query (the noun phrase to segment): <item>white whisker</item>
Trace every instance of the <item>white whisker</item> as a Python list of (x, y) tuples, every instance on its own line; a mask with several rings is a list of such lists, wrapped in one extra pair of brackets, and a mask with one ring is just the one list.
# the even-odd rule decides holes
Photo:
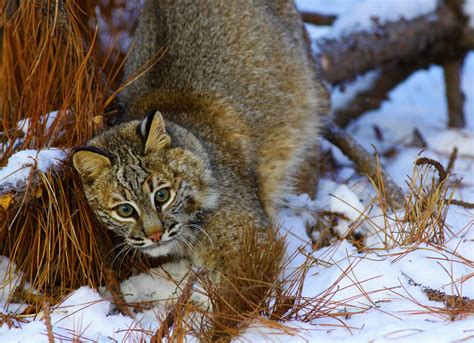
[(191, 251), (195, 256), (198, 256), (197, 252), (191, 243), (187, 241), (185, 236), (179, 236), (177, 239), (185, 244)]
[(189, 243), (197, 246), (202, 249), (205, 249), (205, 245), (195, 236), (194, 235), (184, 231), (180, 233), (188, 238), (189, 236)]
[(178, 243), (180, 242), (179, 239), (175, 239), (172, 241), (174, 249), (177, 251), (178, 251), (179, 255), (184, 256), (184, 251), (182, 245)]
[[(123, 263), (128, 251), (130, 251), (131, 248), (132, 247), (125, 242), (122, 244), (120, 244), (121, 248), (121, 250), (117, 253), (112, 262), (113, 265), (117, 260), (119, 268)], [(120, 261), (118, 263), (118, 258), (121, 257)]]
[(211, 244), (214, 245), (213, 239), (211, 237), (202, 227), (196, 224), (187, 224), (183, 226), (185, 227), (189, 227), (194, 228), (198, 230), (204, 234), (208, 239)]

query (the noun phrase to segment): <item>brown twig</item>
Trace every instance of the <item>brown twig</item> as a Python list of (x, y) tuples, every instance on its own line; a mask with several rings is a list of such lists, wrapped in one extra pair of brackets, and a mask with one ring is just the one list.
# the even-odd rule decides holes
[(51, 322), (51, 314), (49, 304), (46, 302), (44, 302), (43, 305), (43, 314), (44, 312), (43, 318), (46, 328), (47, 332), (48, 340), (49, 343), (53, 343), (55, 342), (54, 338), (52, 325)]
[(1, 313), (0, 314), (0, 329), (5, 323), (9, 329), (16, 328), (21, 328), (21, 324), (24, 323), (28, 323), (29, 321), (24, 319), (17, 315), (13, 313), (7, 313), (9, 314)]
[(454, 147), (452, 152), (450, 156), (448, 164), (446, 168), (446, 173), (449, 175), (447, 176), (451, 175), (454, 167), (454, 165), (458, 155), (458, 148), (456, 147)]
[(441, 291), (428, 288), (424, 288), (423, 291), (428, 297), (429, 300), (434, 301), (443, 302), (446, 306), (451, 307), (461, 307), (466, 308), (466, 310), (470, 312), (474, 312), (474, 300), (462, 296), (456, 295), (449, 295)]
[(300, 13), (302, 18), (303, 22), (319, 26), (329, 26), (333, 24), (333, 22), (337, 19), (337, 15), (331, 15), (312, 12), (301, 11)]
[(435, 160), (429, 158), (423, 157), (421, 158), (420, 158), (415, 161), (415, 165), (419, 166), (420, 165), (429, 165), (433, 167), (438, 171), (439, 179), (439, 183), (440, 183), (445, 180), (448, 176), (447, 172), (441, 164), (441, 163)]
[(459, 295), (449, 295), (442, 291), (433, 289), (431, 288), (415, 282), (412, 278), (408, 278), (408, 284), (423, 288), (422, 289), (423, 293), (425, 293), (430, 301), (442, 302), (449, 308), (462, 308), (466, 312), (470, 313), (474, 313), (474, 300), (468, 297)]
[(120, 313), (131, 318), (135, 318), (135, 316), (131, 309), (127, 305), (125, 301), (124, 296), (121, 290), (120, 283), (119, 283), (116, 275), (113, 270), (109, 267), (104, 267), (104, 277), (106, 282), (106, 286), (107, 290), (111, 293), (112, 298)]
[[(416, 165), (429, 165), (433, 167), (438, 171), (439, 179), (439, 183), (447, 179), (451, 172), (454, 165), (454, 162), (457, 156), (457, 148), (454, 148), (449, 161), (447, 169), (442, 166), (441, 163), (435, 160), (425, 157), (417, 159), (415, 162)], [(445, 199), (449, 204), (459, 206), (468, 209), (474, 209), (474, 203), (471, 203), (460, 200), (452, 199)]]
[[(329, 121), (326, 122), (322, 132), (323, 137), (340, 149), (354, 164), (357, 171), (361, 174), (366, 174), (370, 179), (375, 179), (377, 175), (377, 160), (368, 152), (347, 133), (338, 127), (334, 122)], [(401, 208), (404, 201), (404, 195), (401, 189), (391, 178), (387, 173), (382, 172), (382, 178), (386, 192), (386, 198), (393, 208)]]
[(452, 199), (449, 202), (450, 204), (462, 207), (468, 209), (474, 209), (474, 203), (471, 203), (460, 200)]

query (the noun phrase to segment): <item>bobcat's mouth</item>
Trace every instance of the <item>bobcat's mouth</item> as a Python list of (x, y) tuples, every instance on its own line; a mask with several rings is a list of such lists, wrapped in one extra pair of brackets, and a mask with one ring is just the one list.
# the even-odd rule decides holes
[[(153, 242), (152, 244), (144, 246), (135, 246), (138, 250), (147, 255), (154, 257), (164, 256), (169, 255), (175, 253), (176, 248), (176, 244), (171, 244), (176, 240), (174, 239), (168, 239), (166, 240), (157, 242)], [(142, 244), (146, 244), (145, 242)]]
[[(186, 249), (182, 244), (185, 239), (182, 237), (191, 236), (182, 231), (183, 225), (179, 223), (172, 223), (165, 231), (160, 241), (153, 241), (150, 239), (138, 237), (129, 237), (127, 240), (129, 245), (133, 246), (134, 248), (147, 255), (154, 257), (170, 255), (180, 255), (184, 253)], [(189, 247), (190, 243), (184, 244)]]
[(146, 242), (143, 242), (143, 246), (138, 247), (143, 250), (154, 248), (161, 246), (163, 246), (172, 242), (175, 239), (165, 239), (167, 240), (162, 240), (157, 242), (153, 242), (150, 244), (146, 245)]

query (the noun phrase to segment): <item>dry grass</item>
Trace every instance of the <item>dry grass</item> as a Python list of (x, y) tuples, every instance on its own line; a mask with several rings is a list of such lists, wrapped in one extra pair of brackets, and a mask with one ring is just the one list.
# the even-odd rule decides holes
[[(285, 240), (278, 235), (278, 230), (275, 226), (264, 231), (258, 230), (251, 224), (243, 223), (241, 227), (242, 233), (242, 239), (234, 251), (218, 251), (224, 267), (218, 282), (205, 271), (201, 270), (192, 272), (184, 289), (176, 304), (166, 316), (157, 315), (157, 319), (160, 324), (158, 331), (152, 335), (152, 342), (160, 342), (164, 337), (168, 340), (181, 342), (188, 333), (204, 341), (227, 341), (236, 336), (244, 329), (257, 317), (270, 318), (282, 308), (282, 284), (279, 278), (284, 267)], [(190, 292), (192, 288), (194, 292), (204, 292), (208, 296), (212, 311), (197, 307), (190, 300)], [(132, 329), (136, 332), (147, 333), (142, 330)], [(274, 322), (274, 326), (281, 327), (278, 323)]]
[[(350, 238), (361, 251), (384, 250), (402, 246), (409, 246), (415, 244), (428, 243), (443, 244), (453, 234), (446, 224), (446, 217), (451, 206), (452, 199), (456, 186), (456, 181), (451, 180), (450, 176), (439, 162), (426, 158), (420, 158), (415, 161), (412, 176), (407, 180), (408, 191), (406, 192), (402, 208), (393, 210), (386, 199), (386, 192), (382, 177), (380, 163), (377, 163), (377, 170), (375, 178), (370, 180), (375, 191), (375, 196), (362, 212), (349, 204), (345, 204), (353, 209), (358, 215), (358, 219), (350, 223), (350, 229), (343, 238)], [(319, 227), (328, 232), (337, 223), (336, 219), (350, 221), (344, 214), (321, 212), (320, 217), (327, 219)], [(361, 237), (360, 233), (363, 226), (372, 233), (368, 234), (373, 237)], [(380, 243), (375, 246), (366, 246), (367, 238)]]
[(97, 224), (82, 193), (77, 192), (80, 187), (79, 182), (69, 168), (65, 165), (61, 174), (51, 172), (44, 174), (39, 174), (40, 181), (31, 186), (26, 192), (34, 194), (33, 199), (24, 203), (20, 207), (5, 211), (3, 215), (4, 221), (0, 233), (0, 247), (2, 254), (8, 256), (24, 274), (24, 279), (30, 283), (39, 291), (53, 297), (60, 296), (81, 285), (97, 286), (102, 280), (102, 266), (99, 249), (93, 229)]
[(282, 291), (279, 278), (284, 267), (285, 240), (278, 235), (278, 229), (274, 226), (260, 233), (252, 224), (242, 224), (242, 240), (236, 249), (231, 252), (222, 252), (226, 271), (221, 277), (220, 283), (216, 285), (212, 280), (204, 280), (204, 288), (209, 296), (212, 304), (213, 312), (209, 314), (210, 330), (206, 330), (203, 339), (207, 341), (212, 341), (235, 335), (249, 324), (250, 320), (260, 315), (270, 317), (272, 304)]
[[(452, 264), (462, 264), (470, 268), (474, 268), (474, 262), (447, 248), (446, 244), (451, 240), (461, 236), (473, 226), (473, 222), (465, 228), (455, 234), (446, 223), (447, 214), (454, 204), (469, 208), (473, 205), (452, 199), (459, 181), (453, 178), (451, 174), (457, 153), (454, 149), (446, 169), (440, 162), (422, 156), (415, 161), (412, 176), (407, 179), (408, 190), (405, 195), (403, 207), (397, 210), (393, 210), (386, 201), (384, 185), (379, 164), (375, 179), (371, 180), (376, 196), (363, 211), (357, 211), (359, 215), (358, 219), (350, 223), (350, 219), (339, 213), (321, 213), (322, 219), (327, 218), (320, 226), (323, 230), (330, 231), (338, 223), (333, 219), (344, 220), (349, 224), (350, 229), (343, 238), (349, 238), (360, 251), (370, 254), (374, 252), (384, 252), (390, 249), (399, 247), (404, 248), (393, 261), (395, 262), (404, 258), (413, 251), (421, 247), (425, 250), (431, 250), (444, 257), (439, 261), (448, 262)], [(390, 290), (395, 294), (413, 302), (419, 308), (424, 309), (411, 312), (415, 314), (431, 314), (450, 320), (461, 318), (474, 313), (473, 300), (462, 296), (462, 286), (469, 278), (474, 277), (474, 272), (461, 279), (456, 279), (452, 276), (453, 272), (446, 269), (440, 265), (452, 281), (444, 286), (451, 286), (453, 295), (448, 295), (432, 289), (427, 285), (420, 285), (430, 300), (441, 302), (442, 304), (431, 306), (423, 305), (409, 294), (408, 290)], [(371, 233), (364, 237), (355, 233), (363, 226), (370, 229)], [(366, 245), (370, 241), (379, 243), (374, 246)], [(378, 207), (379, 212), (373, 210)]]
[[(99, 1), (80, 2), (85, 7), (80, 9), (75, 1), (60, 2), (46, 1), (20, 1), (17, 9), (13, 8), (14, 2), (3, 4), (1, 13), (3, 34), (0, 71), (0, 110), (2, 114), (0, 125), (0, 166), (5, 165), (9, 157), (17, 151), (27, 149), (40, 149), (49, 147), (70, 148), (82, 144), (106, 126), (107, 118), (113, 117), (117, 110), (114, 106), (114, 93), (108, 85), (115, 81), (120, 70), (121, 60), (117, 58), (112, 61), (103, 46), (97, 49), (98, 31), (90, 29), (95, 7)], [(23, 272), (23, 279), (16, 294), (26, 295), (21, 286), (27, 281), (50, 301), (57, 300), (71, 290), (83, 285), (95, 287), (104, 282), (103, 272), (113, 247), (112, 237), (101, 230), (82, 193), (80, 181), (66, 161), (60, 168), (44, 173), (36, 170), (29, 177), (20, 197), (12, 191), (2, 195), (3, 205), (0, 209), (0, 255), (8, 256), (18, 270)], [(39, 310), (43, 301), (42, 297), (29, 295), (25, 300), (36, 304)], [(120, 268), (122, 278), (129, 275), (132, 268)], [(107, 79), (102, 72), (105, 68), (112, 73)], [(53, 111), (58, 111), (54, 117), (47, 114)], [(98, 56), (97, 50), (103, 54)]]
[[(0, 164), (3, 165), (8, 157), (16, 150), (29, 148), (37, 149), (49, 146), (68, 147), (79, 145), (91, 137), (103, 124), (100, 117), (104, 112), (109, 96), (105, 83), (101, 79), (102, 75), (94, 69), (91, 57), (92, 50), (86, 47), (79, 25), (74, 18), (76, 9), (72, 3), (67, 2), (66, 8), (41, 7), (34, 1), (22, 2), (17, 10), (6, 23), (4, 31), (0, 80), (4, 88), (1, 95), (2, 129), (4, 137), (10, 144), (5, 144)], [(44, 116), (51, 111), (59, 111), (58, 115), (48, 128)], [(18, 128), (18, 122), (23, 119), (29, 119), (28, 129), (24, 135)], [(94, 46), (95, 40), (90, 45)]]
[[(355, 258), (345, 269), (341, 269), (341, 275), (324, 291), (309, 297), (303, 295), (303, 288), (309, 274), (321, 263), (308, 254), (305, 261), (292, 271), (293, 259), (304, 251), (297, 252), (292, 256), (284, 256), (286, 250), (284, 237), (278, 236), (276, 228), (267, 232), (264, 240), (259, 240), (252, 226), (243, 226), (244, 233), (241, 253), (237, 255), (225, 255), (230, 269), (220, 284), (213, 282), (202, 271), (184, 288), (189, 289), (190, 285), (197, 284), (204, 288), (212, 303), (213, 311), (209, 312), (197, 307), (189, 301), (189, 296), (181, 296), (177, 304), (167, 315), (157, 314), (157, 320), (160, 324), (158, 331), (154, 333), (137, 327), (130, 328), (128, 335), (141, 338), (152, 337), (152, 342), (158, 342), (162, 339), (183, 342), (186, 335), (191, 335), (203, 341), (227, 341), (237, 336), (250, 325), (262, 326), (287, 335), (298, 335), (299, 331), (285, 325), (290, 321), (312, 322), (319, 319), (328, 318), (334, 320), (335, 324), (325, 324), (328, 329), (343, 328), (353, 330), (343, 321), (351, 316), (363, 313), (379, 306), (370, 298), (377, 293), (391, 291), (396, 292), (400, 286), (390, 288), (382, 287), (376, 290), (368, 291), (364, 290), (365, 284), (377, 277), (366, 279), (358, 279), (354, 272), (355, 268), (364, 258)], [(355, 290), (349, 298), (336, 300), (338, 294), (350, 288)], [(352, 282), (341, 289), (340, 284), (344, 278), (349, 278)], [(358, 299), (371, 305), (356, 305)], [(336, 245), (332, 251), (338, 250)], [(198, 287), (193, 290), (199, 292)]]

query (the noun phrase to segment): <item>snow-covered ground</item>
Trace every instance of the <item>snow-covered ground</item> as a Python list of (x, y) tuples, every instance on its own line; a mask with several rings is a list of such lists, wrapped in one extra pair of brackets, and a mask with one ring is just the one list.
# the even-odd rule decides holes
[[(308, 213), (320, 209), (342, 212), (351, 219), (356, 219), (369, 202), (372, 195), (370, 182), (355, 173), (350, 163), (336, 148), (325, 142), (324, 147), (331, 150), (340, 168), (336, 176), (320, 181), (317, 200), (312, 200), (304, 195), (291, 197), (294, 210), (283, 210), (278, 218), (283, 225), (282, 233), (287, 235), (289, 255), (296, 250), (305, 251), (314, 261), (305, 279), (303, 296), (311, 298), (324, 296), (327, 302), (321, 305), (326, 315), (308, 322), (294, 320), (286, 324), (289, 329), (284, 331), (267, 328), (257, 320), (236, 341), (322, 341), (381, 342), (444, 341), (474, 340), (474, 317), (451, 318), (443, 303), (429, 300), (424, 287), (438, 290), (448, 295), (462, 295), (474, 300), (474, 211), (451, 206), (446, 220), (451, 232), (442, 248), (429, 245), (399, 247), (368, 253), (361, 253), (345, 239), (315, 252), (310, 251), (304, 223)], [(416, 73), (390, 93), (389, 98), (380, 109), (369, 112), (351, 124), (348, 129), (362, 145), (372, 152), (374, 148), (380, 153), (392, 150), (396, 152), (382, 159), (384, 167), (401, 187), (407, 190), (406, 180), (412, 173), (414, 160), (420, 155), (434, 158), (445, 165), (454, 146), (460, 153), (454, 167), (454, 176), (462, 181), (454, 196), (458, 199), (474, 202), (474, 53), (470, 53), (466, 61), (463, 73), (463, 87), (466, 97), (465, 108), (467, 127), (461, 130), (447, 129), (447, 113), (442, 70), (436, 66)], [(153, 331), (157, 330), (157, 308), (138, 313), (135, 320), (111, 311), (111, 302), (94, 290), (85, 287), (76, 291), (63, 303), (53, 309), (51, 317), (54, 333), (59, 337), (72, 338), (74, 333), (80, 333), (82, 339), (104, 342), (141, 339), (140, 333), (132, 333), (135, 328)], [(400, 7), (408, 17), (429, 11), (435, 0), (390, 0), (391, 6), (377, 0), (298, 0), (300, 8), (338, 14), (350, 11), (357, 14), (351, 23), (339, 24), (347, 28), (353, 24), (370, 29), (367, 11), (378, 7), (377, 14), (391, 19)], [(44, 322), (39, 318), (28, 318), (16, 328), (0, 327), (0, 342), (44, 342), (48, 340)], [(353, 95), (367, 87), (373, 77), (373, 72), (357, 80), (343, 93), (333, 90), (333, 108), (341, 107)], [(420, 132), (427, 146), (424, 150), (411, 145), (415, 130)], [(298, 268), (308, 257), (300, 252), (293, 260), (289, 268)], [(310, 28), (313, 37), (330, 34), (328, 28)], [(19, 306), (7, 305), (3, 302), (0, 306), (0, 312), (17, 311)], [(348, 223), (341, 220), (336, 231), (342, 234), (349, 228)], [(9, 291), (8, 284), (4, 284), (4, 292), (0, 293), (0, 302), (4, 301)], [(128, 293), (135, 291), (130, 281), (124, 284)], [(135, 289), (147, 294), (141, 287), (144, 276)], [(370, 213), (376, 223), (377, 206)], [(0, 270), (6, 270), (7, 258), (0, 265)], [(354, 12), (351, 7), (357, 3), (363, 3)], [(366, 235), (374, 227), (364, 227)], [(372, 246), (379, 244), (373, 237)]]

